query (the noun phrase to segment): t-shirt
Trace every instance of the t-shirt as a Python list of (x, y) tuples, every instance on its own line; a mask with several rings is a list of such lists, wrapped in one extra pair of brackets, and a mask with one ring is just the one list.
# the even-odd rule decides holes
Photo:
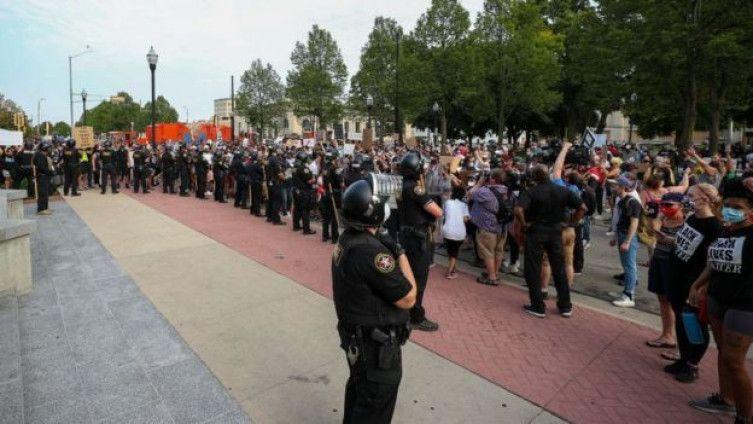
[(727, 308), (746, 310), (753, 310), (753, 276), (751, 272), (753, 263), (753, 225), (744, 228), (731, 231), (725, 230), (709, 244), (707, 262), (711, 272), (708, 295), (721, 305)]
[(676, 272), (679, 282), (689, 287), (702, 272), (706, 265), (706, 257), (709, 244), (717, 237), (721, 229), (721, 225), (716, 217), (700, 218), (692, 215), (687, 218), (685, 223), (676, 234), (676, 242), (672, 262), (673, 268)]
[(466, 228), (464, 218), (469, 216), (469, 210), (467, 204), (460, 200), (452, 199), (444, 203), (444, 223), (442, 229), (443, 237), (447, 239), (461, 241), (466, 239)]
[(640, 201), (631, 196), (628, 195), (621, 200), (617, 205), (619, 212), (619, 217), (617, 221), (616, 228), (617, 232), (627, 232), (629, 228), (631, 219), (632, 218), (638, 219), (642, 212), (642, 208)]
[(566, 208), (576, 209), (580, 207), (582, 203), (580, 197), (573, 192), (550, 181), (539, 184), (527, 190), (521, 192), (517, 205), (521, 207), (524, 211), (526, 216), (526, 221), (534, 227), (548, 227), (551, 229), (560, 229)]

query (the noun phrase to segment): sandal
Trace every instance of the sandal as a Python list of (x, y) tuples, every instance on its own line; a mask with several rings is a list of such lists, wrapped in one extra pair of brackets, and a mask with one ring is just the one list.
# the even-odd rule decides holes
[(448, 272), (450, 273), (446, 273), (445, 278), (448, 279), (456, 279), (457, 277), (457, 273), (453, 272)]
[(653, 348), (667, 348), (669, 349), (676, 348), (676, 344), (665, 342), (667, 341), (661, 341), (658, 339), (656, 340), (648, 341), (647, 340), (646, 345)]
[(670, 361), (678, 361), (681, 359), (679, 353), (675, 351), (665, 351), (660, 354), (660, 356), (664, 359)]

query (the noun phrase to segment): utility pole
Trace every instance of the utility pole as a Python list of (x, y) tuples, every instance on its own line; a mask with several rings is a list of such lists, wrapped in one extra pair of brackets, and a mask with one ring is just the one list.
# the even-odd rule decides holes
[(38, 100), (37, 109), (37, 126), (36, 124), (37, 129), (36, 134), (40, 136), (41, 130), (41, 102), (46, 100), (45, 98), (41, 98)]
[(234, 77), (235, 76), (231, 75), (231, 143), (234, 143), (235, 139), (235, 122), (234, 101)]
[(400, 113), (399, 90), (399, 66), (400, 46), (400, 42), (401, 34), (398, 30), (395, 37), (396, 41), (395, 62), (395, 72), (396, 70), (395, 80), (395, 131), (398, 137), (397, 144), (403, 144), (403, 129), (400, 120)]

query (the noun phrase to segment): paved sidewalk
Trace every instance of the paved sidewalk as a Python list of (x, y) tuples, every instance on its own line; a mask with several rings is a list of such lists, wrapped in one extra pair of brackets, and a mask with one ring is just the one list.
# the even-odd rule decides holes
[(30, 294), (19, 298), (19, 324), (20, 330), (24, 420), (14, 422), (40, 423), (246, 423), (250, 420), (224, 388), (99, 242), (86, 225), (65, 202), (55, 202), (50, 205), (56, 211), (50, 217), (36, 217), (33, 204), (26, 207), (26, 216), (37, 221), (38, 229), (32, 236), (34, 291)]
[[(468, 274), (452, 282), (442, 279), (443, 270), (438, 267), (432, 271), (426, 302), (430, 316), (440, 322), (441, 330), (434, 334), (414, 332), (413, 341), (568, 420), (575, 422), (713, 422), (719, 418), (696, 411), (687, 405), (688, 400), (708, 394), (716, 388), (715, 351), (711, 349), (701, 365), (701, 378), (696, 384), (686, 385), (674, 381), (660, 370), (667, 363), (660, 359), (657, 350), (646, 347), (643, 343), (656, 335), (653, 330), (589, 309), (577, 308), (574, 317), (569, 320), (553, 315), (544, 321), (524, 315), (520, 308), (526, 301), (525, 293), (509, 287), (489, 287), (477, 285)], [(148, 196), (136, 196), (140, 201), (196, 230), (326, 296), (331, 296), (330, 267), (331, 245), (320, 243), (318, 236), (304, 237), (286, 227), (273, 227), (229, 205), (153, 193)], [(557, 310), (550, 302), (550, 310)]]
[[(115, 196), (88, 193), (68, 201), (139, 287), (208, 367), (258, 423), (330, 423), (340, 421), (347, 368), (335, 329), (335, 316), (331, 301), (297, 282), (222, 244), (123, 194)], [(562, 421), (538, 406), (416, 344), (408, 343), (404, 352), (405, 370), (395, 417), (395, 423), (556, 423)], [(199, 205), (188, 198), (181, 208), (194, 206), (198, 212), (210, 204)], [(261, 249), (270, 249), (268, 235), (259, 233)], [(290, 268), (291, 261), (274, 259), (285, 268)], [(308, 263), (295, 263), (304, 271), (312, 269)]]

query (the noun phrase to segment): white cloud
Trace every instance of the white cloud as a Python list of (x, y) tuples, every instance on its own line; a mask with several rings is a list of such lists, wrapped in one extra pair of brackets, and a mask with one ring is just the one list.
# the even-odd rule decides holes
[[(136, 99), (149, 100), (149, 78), (145, 55), (152, 44), (160, 55), (157, 71), (158, 94), (164, 94), (183, 115), (183, 105), (187, 105), (192, 118), (205, 117), (212, 113), (212, 99), (229, 95), (229, 75), (238, 75), (257, 57), (272, 64), (284, 78), (290, 66), (289, 56), (295, 42), (305, 38), (312, 25), (316, 23), (332, 32), (340, 47), (351, 75), (357, 70), (361, 47), (366, 40), (376, 16), (382, 15), (394, 18), (407, 29), (412, 29), (418, 17), (430, 4), (430, 0), (387, 0), (383, 1), (351, 0), (262, 0), (186, 1), (166, 0), (74, 1), (28, 0), (0, 1), (0, 24), (10, 19), (23, 22), (23, 37), (27, 48), (48, 52), (26, 76), (32, 80), (46, 68), (54, 81), (65, 88), (53, 93), (38, 95), (48, 97), (48, 108), (55, 119), (67, 119), (67, 66), (62, 65), (70, 54), (80, 51), (89, 43), (95, 52), (74, 61), (75, 91), (85, 86), (90, 93), (109, 95), (120, 89), (131, 92)], [(480, 9), (482, 0), (461, 1), (473, 16)], [(36, 96), (21, 101), (26, 105), (36, 104)], [(51, 101), (61, 90), (66, 98)], [(0, 35), (0, 51), (4, 41)]]

